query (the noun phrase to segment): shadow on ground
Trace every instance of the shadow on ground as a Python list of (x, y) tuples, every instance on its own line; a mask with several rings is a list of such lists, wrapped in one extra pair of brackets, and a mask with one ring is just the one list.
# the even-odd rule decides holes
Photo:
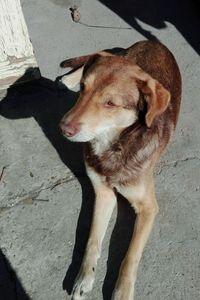
[[(63, 288), (70, 295), (74, 282), (80, 268), (86, 244), (88, 238), (92, 215), (94, 199), (94, 194), (93, 189), (89, 180), (85, 173), (82, 151), (82, 145), (78, 143), (72, 143), (63, 138), (59, 129), (59, 123), (64, 114), (74, 105), (79, 94), (65, 89), (59, 89), (57, 83), (45, 78), (42, 78), (31, 82), (14, 86), (8, 89), (7, 94), (0, 103), (0, 114), (4, 117), (12, 120), (17, 119), (34, 117), (43, 132), (56, 150), (60, 158), (76, 177), (81, 185), (82, 191), (82, 204), (77, 224), (75, 244), (72, 259), (63, 282)], [(118, 215), (116, 225), (111, 237), (111, 242), (109, 250), (109, 257), (107, 265), (107, 274), (105, 278), (103, 289), (104, 299), (110, 299), (115, 280), (116, 280), (121, 260), (127, 248), (133, 228), (133, 212), (127, 202), (119, 199), (118, 206), (120, 212)], [(23, 81), (22, 77), (19, 81)], [(19, 298), (22, 300), (27, 298)]]
[(107, 270), (105, 278), (103, 285), (103, 300), (111, 300), (112, 292), (115, 286), (117, 279), (121, 263), (128, 249), (129, 244), (131, 239), (134, 227), (135, 219), (135, 214), (133, 209), (130, 205), (127, 200), (120, 195), (118, 195), (118, 199), (117, 208), (118, 212), (116, 222), (111, 236), (108, 257), (107, 266)]
[(123, 2), (120, 0), (99, 0), (103, 4), (118, 15), (128, 23), (134, 29), (144, 36), (146, 38), (151, 40), (158, 38), (151, 33), (151, 32), (147, 30), (140, 24), (139, 24), (138, 20), (159, 30), (168, 27), (167, 22), (174, 26), (197, 53), (200, 54), (200, 36), (198, 32), (200, 25), (200, 0), (170, 0), (166, 1), (158, 0), (124, 0)]
[[(106, 24), (89, 24), (80, 22), (81, 25), (89, 27), (100, 28), (111, 28), (119, 30), (129, 29), (133, 28), (146, 38), (151, 40), (158, 38), (139, 24), (138, 20), (159, 30), (167, 27), (167, 22), (173, 25), (197, 53), (200, 54), (200, 37), (199, 33), (200, 23), (200, 0), (169, 0), (165, 1), (161, 0), (122, 0), (98, 0), (115, 13), (127, 23), (131, 26), (130, 28), (126, 27), (125, 28), (117, 26), (106, 26)], [(69, 1), (63, 0), (51, 0), (54, 4), (64, 7), (67, 5), (74, 5), (74, 1), (70, 0)], [(77, 0), (75, 4), (80, 7), (82, 0)]]
[(6, 300), (19, 300), (17, 299), (24, 300), (28, 300), (30, 299), (19, 280), (16, 273), (12, 267), (10, 263), (6, 257), (0, 249), (0, 293), (1, 299)]
[[(119, 30), (134, 29), (146, 38), (152, 40), (159, 39), (152, 32), (145, 29), (138, 21), (138, 20), (159, 30), (162, 29), (167, 28), (167, 23), (172, 24), (199, 55), (200, 53), (200, 36), (198, 32), (200, 25), (200, 0), (170, 0), (166, 1), (160, 0), (124, 0), (123, 2), (120, 0), (98, 0), (116, 14), (132, 27), (107, 26), (104, 24), (90, 24), (90, 21), (86, 22), (78, 22), (83, 26), (95, 28), (107, 28)], [(73, 1), (58, 0), (51, 0), (54, 4), (64, 7), (69, 6), (74, 4)], [(77, 6), (81, 5), (81, 0), (76, 1)]]

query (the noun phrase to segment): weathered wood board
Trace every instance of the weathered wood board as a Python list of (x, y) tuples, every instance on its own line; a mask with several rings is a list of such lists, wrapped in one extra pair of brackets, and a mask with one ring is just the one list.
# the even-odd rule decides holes
[(14, 84), (15, 82), (26, 81), (32, 78), (36, 78), (40, 76), (39, 70), (34, 54), (32, 45), (29, 36), (22, 10), (20, 0), (1, 0), (0, 3), (0, 89), (4, 89)]

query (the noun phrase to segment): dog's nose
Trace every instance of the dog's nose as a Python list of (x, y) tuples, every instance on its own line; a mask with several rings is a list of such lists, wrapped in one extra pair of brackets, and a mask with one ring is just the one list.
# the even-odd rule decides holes
[(72, 137), (80, 131), (79, 125), (74, 125), (70, 123), (61, 122), (60, 126), (63, 134), (64, 135), (68, 137)]

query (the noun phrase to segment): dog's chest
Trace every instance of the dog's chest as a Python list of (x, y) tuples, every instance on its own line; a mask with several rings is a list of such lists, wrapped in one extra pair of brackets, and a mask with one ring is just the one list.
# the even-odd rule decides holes
[(95, 154), (90, 144), (85, 146), (85, 158), (87, 165), (95, 170), (95, 172), (104, 177), (107, 182), (112, 186), (115, 187), (119, 184), (124, 184), (138, 178), (140, 173), (142, 169), (140, 163), (132, 157), (132, 159), (127, 157), (122, 153), (121, 149), (108, 149), (99, 154)]
[(94, 144), (88, 143), (85, 146), (85, 156), (86, 164), (90, 167), (94, 169), (96, 173), (106, 178), (106, 181), (112, 186), (120, 184), (127, 184), (131, 182), (136, 181), (142, 176), (153, 163), (155, 159), (155, 153), (159, 146), (158, 137), (155, 133), (155, 135), (138, 135), (138, 138), (134, 138), (134, 140), (126, 139), (124, 141), (113, 143), (110, 147), (106, 148), (104, 144), (98, 148), (94, 148)]

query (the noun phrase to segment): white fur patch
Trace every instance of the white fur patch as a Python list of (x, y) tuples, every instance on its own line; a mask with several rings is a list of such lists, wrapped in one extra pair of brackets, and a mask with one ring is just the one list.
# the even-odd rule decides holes
[(83, 71), (83, 67), (82, 67), (77, 70), (69, 74), (62, 77), (60, 81), (61, 81), (63, 85), (64, 84), (67, 88), (72, 89), (80, 82), (82, 75)]
[(98, 186), (102, 184), (102, 182), (105, 182), (105, 176), (102, 176), (100, 175), (96, 172), (95, 171), (92, 167), (91, 169), (86, 163), (86, 170), (88, 175), (92, 182), (94, 186)]
[(106, 131), (106, 130), (92, 141), (92, 144), (94, 152), (97, 155), (101, 155), (104, 151), (108, 149), (111, 143), (113, 142), (117, 135), (116, 129), (111, 129)]
[(127, 186), (117, 185), (116, 188), (118, 192), (128, 200), (131, 202), (132, 200), (134, 201), (135, 199), (139, 200), (143, 198), (145, 193), (145, 188), (144, 184), (140, 184), (136, 185), (131, 185)]

